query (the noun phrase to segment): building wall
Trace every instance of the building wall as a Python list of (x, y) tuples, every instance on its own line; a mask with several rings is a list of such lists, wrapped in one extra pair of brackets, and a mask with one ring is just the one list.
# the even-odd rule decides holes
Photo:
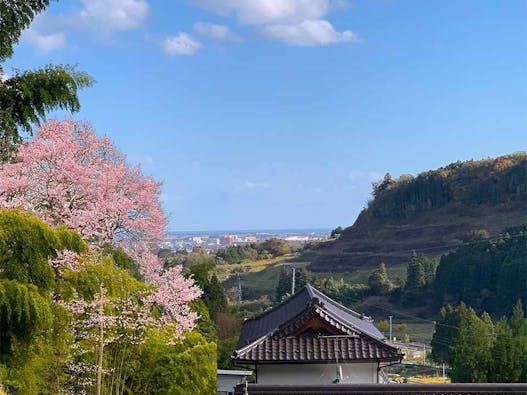
[[(329, 364), (297, 364), (257, 365), (257, 384), (285, 384), (300, 385), (323, 384), (332, 384), (336, 378), (337, 367), (335, 363)], [(377, 384), (377, 363), (352, 363), (350, 364), (341, 364), (342, 370), (342, 379), (340, 383)]]
[(217, 379), (217, 385), (218, 395), (226, 395), (234, 393), (234, 387), (238, 384), (242, 382), (243, 377), (231, 375), (224, 375), (218, 374)]

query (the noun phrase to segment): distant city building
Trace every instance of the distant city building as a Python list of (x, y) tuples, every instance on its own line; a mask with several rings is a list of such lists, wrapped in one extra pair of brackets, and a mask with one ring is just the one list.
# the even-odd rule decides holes
[(224, 245), (231, 245), (235, 243), (236, 239), (236, 235), (222, 235), (224, 236), (220, 236), (220, 243)]
[(169, 248), (177, 251), (185, 250), (190, 252), (196, 247), (200, 247), (209, 252), (214, 252), (221, 248), (244, 245), (261, 242), (273, 238), (286, 239), (291, 245), (301, 245), (309, 241), (325, 239), (329, 237), (330, 230), (307, 230), (303, 231), (291, 231), (241, 232), (229, 234), (216, 232), (212, 232), (208, 233), (204, 232), (174, 233), (169, 234), (166, 241), (159, 247), (164, 248)]

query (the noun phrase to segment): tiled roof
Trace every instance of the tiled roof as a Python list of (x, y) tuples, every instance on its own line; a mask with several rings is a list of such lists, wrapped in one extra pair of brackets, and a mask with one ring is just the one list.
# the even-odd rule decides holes
[[(239, 340), (232, 358), (238, 361), (318, 361), (333, 360), (335, 355), (332, 347), (342, 346), (342, 358), (351, 360), (364, 359), (398, 360), (401, 356), (396, 349), (385, 343), (383, 335), (374, 325), (371, 319), (341, 305), (308, 284), (303, 289), (281, 304), (257, 317), (248, 320), (243, 323)], [(324, 325), (328, 325), (333, 334), (344, 335), (338, 338), (328, 336), (323, 332), (305, 332), (306, 324), (311, 325), (309, 320), (314, 317)]]
[(364, 336), (327, 336), (302, 335), (298, 336), (278, 337), (268, 337), (257, 343), (237, 351), (235, 361), (246, 362), (256, 361), (260, 363), (271, 362), (287, 362), (291, 363), (298, 362), (328, 362), (337, 360), (344, 361), (395, 361), (400, 360), (401, 356), (396, 349), (383, 343)]
[(371, 319), (341, 305), (313, 287), (307, 284), (303, 289), (287, 300), (259, 316), (246, 320), (243, 324), (238, 344), (237, 349), (249, 344), (255, 340), (276, 330), (285, 323), (293, 319), (304, 311), (309, 305), (316, 304), (322, 305), (322, 308), (332, 315), (338, 317), (349, 326), (376, 338), (383, 339), (383, 335), (373, 324)]

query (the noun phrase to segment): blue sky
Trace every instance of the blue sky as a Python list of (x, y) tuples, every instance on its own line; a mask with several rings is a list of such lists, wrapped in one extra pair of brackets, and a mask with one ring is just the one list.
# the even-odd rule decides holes
[(98, 133), (108, 135), (132, 162), (140, 162), (146, 172), (164, 181), (164, 202), (172, 230), (332, 227), (351, 224), (370, 196), (370, 183), (389, 171), (395, 176), (435, 168), (457, 160), (490, 157), (526, 149), (527, 101), (526, 1), (254, 0), (62, 0), (53, 4), (25, 33), (5, 71), (38, 67), (48, 63), (75, 64), (92, 75), (97, 83), (81, 93), (82, 110), (74, 118), (91, 121)]

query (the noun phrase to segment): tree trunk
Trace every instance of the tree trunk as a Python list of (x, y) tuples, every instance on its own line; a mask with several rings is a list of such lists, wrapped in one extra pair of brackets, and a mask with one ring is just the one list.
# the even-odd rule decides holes
[(100, 319), (99, 328), (99, 345), (98, 350), (97, 373), (97, 378), (96, 391), (97, 395), (102, 395), (102, 372), (103, 362), (104, 340), (104, 323), (102, 318), (104, 313), (103, 298), (103, 292), (102, 285), (100, 285), (100, 295), (101, 301), (100, 299), (99, 314)]

